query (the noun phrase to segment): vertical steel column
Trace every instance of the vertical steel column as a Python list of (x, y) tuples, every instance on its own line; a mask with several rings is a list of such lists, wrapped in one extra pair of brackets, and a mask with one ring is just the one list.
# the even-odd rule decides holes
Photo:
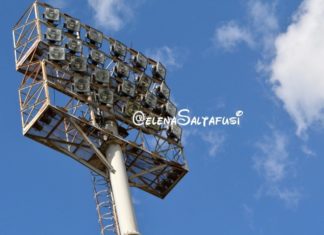
[[(138, 231), (135, 214), (130, 191), (129, 186), (127, 173), (122, 151), (121, 146), (113, 143), (107, 148), (106, 153), (107, 160), (108, 160), (115, 171), (113, 172), (110, 171), (110, 181), (114, 198), (120, 231), (121, 235), (141, 235)], [(117, 134), (117, 128), (115, 123), (113, 123), (110, 129)]]

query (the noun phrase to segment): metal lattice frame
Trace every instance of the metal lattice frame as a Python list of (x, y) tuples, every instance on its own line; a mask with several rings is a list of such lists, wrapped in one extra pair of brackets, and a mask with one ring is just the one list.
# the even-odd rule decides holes
[[(94, 123), (91, 117), (91, 107), (98, 106), (86, 97), (73, 92), (72, 85), (72, 75), (65, 64), (56, 64), (47, 60), (48, 44), (43, 40), (44, 28), (47, 24), (39, 17), (39, 13), (47, 4), (35, 2), (25, 13), (13, 29), (16, 64), (16, 69), (24, 75), (19, 89), (20, 107), (22, 120), (23, 134), (34, 140), (73, 158), (103, 177), (107, 177), (107, 169), (113, 170), (103, 154), (110, 143), (117, 143), (121, 145), (124, 153), (130, 185), (141, 189), (163, 199), (188, 171), (186, 160), (183, 154), (183, 148), (181, 144), (167, 138), (162, 131), (155, 131), (148, 128), (135, 126), (132, 121), (124, 117), (121, 111), (121, 104), (124, 98), (119, 96), (114, 105), (114, 118), (117, 122), (120, 133), (128, 133), (127, 137), (114, 134)], [(108, 55), (109, 60), (107, 66), (108, 70), (119, 60)], [(107, 106), (99, 106), (100, 110), (109, 111)], [(104, 37), (107, 43), (112, 42), (112, 38)], [(127, 49), (132, 53), (134, 49)], [(157, 63), (150, 59), (150, 63)], [(81, 25), (85, 28), (90, 26)]]

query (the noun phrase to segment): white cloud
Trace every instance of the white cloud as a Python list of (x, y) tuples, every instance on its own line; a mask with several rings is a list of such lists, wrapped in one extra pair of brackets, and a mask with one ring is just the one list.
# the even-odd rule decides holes
[(208, 152), (209, 156), (213, 157), (217, 155), (221, 149), (225, 141), (225, 136), (219, 133), (210, 131), (206, 133), (200, 133), (201, 135), (202, 140), (209, 145), (209, 147)]
[(293, 208), (297, 207), (302, 197), (302, 195), (299, 190), (295, 189), (282, 188), (278, 187), (270, 187), (272, 188), (268, 189), (267, 193), (269, 196), (273, 196), (276, 197), (284, 202), (289, 208)]
[(249, 228), (253, 231), (255, 230), (255, 223), (254, 219), (255, 215), (253, 214), (255, 214), (253, 208), (252, 208), (248, 205), (247, 204), (243, 204), (242, 206), (243, 212), (243, 214), (248, 224)]
[(306, 145), (303, 145), (301, 148), (302, 152), (308, 157), (315, 157), (316, 155), (317, 154)]
[(293, 172), (295, 171), (293, 162), (292, 161), (287, 150), (288, 140), (286, 136), (279, 132), (274, 130), (271, 136), (265, 136), (257, 145), (259, 152), (253, 159), (254, 161), (254, 167), (258, 172), (264, 180), (264, 182), (261, 187), (258, 193), (258, 196), (265, 195), (269, 196), (274, 197), (282, 201), (289, 207), (293, 207), (297, 206), (302, 196), (299, 190), (285, 186), (285, 181), (289, 178), (293, 176)]
[(213, 38), (213, 42), (216, 47), (221, 47), (226, 50), (228, 51), (232, 51), (238, 44), (243, 43), (247, 44), (249, 47), (253, 47), (254, 43), (253, 37), (252, 36), (250, 32), (246, 29), (241, 27), (236, 23), (234, 21), (230, 21), (230, 22), (224, 24), (215, 30), (214, 36)]
[(275, 2), (271, 3), (264, 2), (260, 0), (250, 0), (248, 3), (248, 13), (250, 17), (255, 28), (259, 31), (268, 33), (270, 31), (274, 31), (278, 30), (278, 20), (276, 15), (275, 10), (276, 5)]
[(174, 47), (164, 46), (159, 48), (153, 49), (147, 49), (146, 52), (147, 56), (157, 61), (159, 61), (163, 63), (166, 67), (173, 68), (181, 68), (183, 65), (184, 61), (188, 54), (189, 53), (185, 50)]
[(117, 31), (121, 29), (124, 25), (132, 19), (133, 15), (133, 11), (129, 3), (124, 0), (88, 0), (88, 3), (91, 8), (95, 11), (95, 19), (98, 26), (101, 26), (107, 29)]
[(274, 43), (275, 38), (279, 29), (279, 25), (278, 20), (276, 13), (276, 1), (269, 3), (259, 0), (250, 0), (248, 3), (248, 15), (251, 21), (251, 30), (259, 43), (263, 51), (263, 55), (268, 57), (272, 55), (273, 51)]
[(285, 108), (297, 125), (297, 134), (302, 135), (313, 124), (323, 124), (324, 120), (324, 68), (323, 64), (324, 58), (324, 0), (305, 0), (300, 7), (291, 24), (285, 33), (280, 34), (277, 38), (275, 43), (276, 55), (271, 66), (271, 80), (275, 93), (283, 103)]
[(209, 131), (194, 129), (188, 129), (188, 128), (184, 130), (182, 138), (182, 142), (185, 146), (188, 142), (188, 139), (192, 137), (199, 137), (208, 147), (207, 152), (208, 150), (208, 155), (211, 157), (216, 157), (222, 149), (226, 140), (226, 136), (223, 133), (214, 131)]
[(254, 158), (254, 166), (260, 174), (264, 177), (266, 181), (270, 183), (274, 183), (279, 182), (283, 180), (287, 174), (287, 169), (289, 165), (289, 157), (288, 153), (286, 149), (287, 142), (287, 138), (283, 135), (279, 133), (275, 132), (272, 137), (266, 136), (262, 142), (257, 143), (257, 146), (261, 154), (255, 157)]
[(275, 2), (269, 3), (259, 0), (250, 0), (247, 4), (247, 17), (249, 20), (245, 26), (239, 26), (236, 22), (232, 20), (222, 25), (216, 29), (214, 34), (213, 41), (215, 46), (219, 46), (228, 51), (231, 51), (235, 48), (240, 44), (244, 43), (251, 49), (261, 49), (263, 53), (263, 56), (268, 57), (272, 55), (274, 40), (279, 28), (278, 24), (278, 20), (276, 14), (276, 6)]

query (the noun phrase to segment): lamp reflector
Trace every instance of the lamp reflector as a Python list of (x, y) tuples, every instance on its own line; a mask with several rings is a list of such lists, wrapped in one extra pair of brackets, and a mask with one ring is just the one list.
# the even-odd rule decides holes
[(165, 82), (163, 82), (158, 86), (157, 91), (157, 93), (160, 98), (169, 99), (170, 93), (170, 89), (168, 87)]
[(104, 64), (106, 59), (106, 57), (104, 53), (100, 51), (95, 49), (91, 49), (89, 57), (92, 62), (92, 63), (97, 64)]
[(120, 77), (128, 77), (130, 72), (130, 71), (128, 66), (122, 62), (119, 62), (115, 65), (114, 70), (115, 74)]
[(123, 80), (122, 84), (119, 87), (119, 92), (122, 96), (123, 95), (131, 97), (134, 97), (135, 95), (135, 85), (131, 82), (127, 80)]
[(135, 112), (141, 109), (141, 107), (138, 103), (134, 102), (133, 102), (129, 100), (125, 105), (123, 109), (123, 113), (128, 117), (132, 117)]
[(50, 22), (59, 21), (60, 19), (60, 13), (59, 9), (54, 8), (46, 7), (43, 16), (47, 21), (52, 21)]
[(113, 94), (114, 96), (113, 91), (112, 91), (108, 88), (107, 88), (101, 87), (103, 88), (99, 88), (98, 93), (98, 101), (103, 104), (105, 104), (111, 106), (113, 105), (113, 101), (114, 99)]
[(150, 88), (152, 81), (150, 77), (149, 77), (144, 73), (140, 74), (142, 75), (137, 75), (135, 79), (137, 87), (142, 90), (148, 90)]
[(157, 103), (157, 99), (156, 95), (151, 92), (148, 91), (145, 95), (144, 100), (144, 102), (145, 106), (153, 109), (156, 107)]
[(81, 25), (79, 20), (69, 17), (68, 17), (65, 19), (64, 28), (68, 30), (69, 32), (74, 33), (80, 32), (80, 29)]
[(175, 117), (177, 113), (177, 109), (175, 105), (173, 103), (169, 102), (167, 102), (164, 107), (164, 111), (166, 116)]
[(103, 84), (109, 84), (110, 76), (110, 74), (108, 70), (100, 69), (101, 68), (96, 68), (94, 72), (93, 76), (96, 82)]
[(91, 28), (87, 31), (87, 35), (86, 35), (89, 40), (91, 44), (97, 45), (99, 44), (100, 46), (103, 40), (103, 33), (95, 29)]
[(146, 69), (148, 62), (148, 60), (142, 53), (138, 52), (137, 54), (132, 56), (132, 62), (133, 66), (144, 69)]
[(111, 50), (111, 54), (118, 57), (125, 57), (127, 52), (127, 48), (124, 44), (119, 41), (115, 40), (111, 45), (110, 50)]
[(63, 47), (58, 47), (50, 46), (49, 48), (49, 52), (48, 56), (49, 60), (58, 61), (64, 61), (65, 59), (65, 48)]
[(71, 70), (77, 72), (86, 72), (87, 70), (87, 63), (86, 58), (82, 57), (81, 57), (76, 56), (72, 57), (70, 65)]
[(153, 71), (152, 69), (153, 77), (158, 79), (160, 80), (164, 80), (166, 76), (166, 69), (162, 63), (158, 62), (157, 64), (153, 66)]
[(182, 128), (175, 124), (174, 124), (170, 126), (167, 133), (168, 137), (177, 140), (175, 141), (179, 141), (181, 140), (182, 132)]
[(70, 39), (66, 46), (68, 50), (69, 48), (70, 52), (75, 53), (81, 53), (82, 51), (82, 49), (83, 45), (81, 40), (74, 39)]
[(74, 92), (81, 93), (89, 93), (90, 91), (90, 77), (88, 76), (82, 76), (77, 74), (73, 77), (74, 83), (73, 81), (73, 86)]
[(46, 39), (51, 42), (58, 42), (62, 41), (62, 30), (55, 28), (47, 28), (47, 30), (45, 36)]

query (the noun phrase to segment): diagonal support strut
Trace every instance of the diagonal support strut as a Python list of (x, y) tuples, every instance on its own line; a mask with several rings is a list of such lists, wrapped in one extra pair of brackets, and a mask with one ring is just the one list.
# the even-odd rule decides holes
[(79, 133), (90, 146), (96, 154), (97, 156), (102, 162), (109, 170), (110, 171), (114, 173), (115, 171), (113, 167), (111, 165), (107, 160), (100, 150), (98, 149), (84, 132), (80, 126), (72, 119), (74, 118), (69, 118), (69, 120)]

